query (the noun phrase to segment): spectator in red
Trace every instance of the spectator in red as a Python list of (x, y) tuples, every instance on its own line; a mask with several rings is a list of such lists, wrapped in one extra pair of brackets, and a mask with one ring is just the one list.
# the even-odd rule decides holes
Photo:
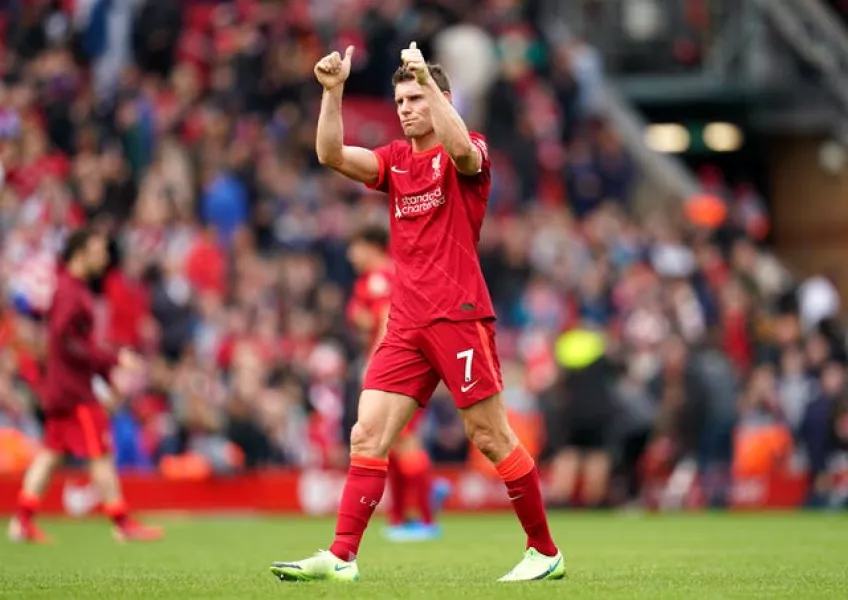
[(219, 244), (214, 230), (210, 227), (200, 235), (186, 256), (185, 269), (185, 274), (197, 293), (212, 292), (223, 295), (227, 289), (227, 259)]

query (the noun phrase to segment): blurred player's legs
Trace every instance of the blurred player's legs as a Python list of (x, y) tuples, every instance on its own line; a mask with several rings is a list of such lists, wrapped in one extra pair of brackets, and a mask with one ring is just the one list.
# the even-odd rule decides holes
[(25, 474), (21, 490), (18, 497), (18, 509), (9, 524), (8, 535), (12, 541), (43, 543), (49, 541), (48, 537), (39, 529), (35, 522), (34, 517), (40, 505), (40, 500), (49, 483), (53, 473), (62, 460), (62, 455), (44, 447), (37, 453)]
[(446, 500), (450, 495), (453, 489), (452, 483), (443, 477), (436, 477), (433, 481), (431, 488), (431, 493), (430, 500), (434, 514), (438, 514), (442, 509)]
[[(389, 490), (392, 503), (390, 507), (390, 526), (386, 531), (386, 537), (393, 541), (422, 541), (438, 538), (440, 531), (434, 521), (433, 484), (432, 465), (428, 455), (422, 444), (415, 428), (408, 425), (401, 434), (400, 438), (389, 456)], [(408, 522), (406, 511), (407, 501), (411, 498), (420, 520)]]
[(99, 492), (104, 504), (104, 511), (114, 524), (113, 535), (116, 541), (154, 541), (163, 537), (164, 533), (162, 527), (144, 525), (136, 521), (130, 516), (121, 491), (119, 476), (112, 455), (104, 455), (91, 460), (89, 466), (92, 479)]
[[(399, 438), (389, 455), (388, 476), (388, 484), (391, 503), (389, 509), (389, 526), (386, 531), (386, 537), (393, 541), (421, 541), (435, 539), (440, 535), (440, 530), (435, 523), (435, 513), (443, 501), (443, 496), (450, 490), (440, 482), (440, 489), (435, 488), (436, 481), (433, 476), (430, 458), (422, 444), (418, 428), (424, 411), (418, 410), (400, 434)], [(420, 520), (409, 522), (406, 508), (411, 497)]]
[(163, 532), (161, 528), (142, 525), (130, 517), (121, 493), (119, 478), (110, 449), (111, 441), (108, 416), (104, 408), (98, 404), (78, 405), (71, 413), (48, 416), (45, 425), (45, 448), (41, 450), (26, 473), (19, 499), (19, 507), (9, 527), (9, 537), (16, 541), (40, 542), (45, 540), (45, 536), (39, 531), (34, 521), (35, 514), (56, 467), (64, 454), (68, 453), (88, 461), (91, 477), (102, 499), (104, 510), (114, 524), (114, 537), (120, 541), (148, 541), (162, 538)]
[(409, 430), (396, 445), (392, 453), (404, 477), (406, 484), (414, 499), (414, 505), (418, 512), (420, 522), (426, 525), (432, 525), (434, 520), (431, 500), (432, 470), (432, 464), (418, 434), (415, 430)]
[(406, 520), (406, 509), (407, 503), (406, 484), (404, 475), (400, 468), (394, 451), (389, 454), (387, 469), (387, 484), (389, 499), (389, 509), (388, 520), (390, 529), (402, 527)]

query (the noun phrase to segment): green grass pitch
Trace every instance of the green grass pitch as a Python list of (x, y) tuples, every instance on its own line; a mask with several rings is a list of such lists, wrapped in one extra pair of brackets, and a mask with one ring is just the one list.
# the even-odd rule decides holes
[(445, 536), (437, 542), (392, 545), (381, 538), (382, 521), (374, 521), (360, 553), (361, 582), (353, 584), (325, 583), (285, 584), (275, 580), (267, 569), (270, 561), (302, 558), (327, 544), (333, 522), (323, 519), (291, 518), (158, 519), (168, 528), (166, 541), (147, 545), (118, 545), (112, 541), (105, 521), (43, 520), (42, 525), (55, 540), (51, 546), (22, 546), (0, 541), (0, 598), (107, 599), (111, 600), (229, 598), (424, 599), (485, 598), (515, 600), (522, 598), (595, 599), (823, 599), (848, 597), (848, 514), (813, 514), (634, 516), (615, 514), (572, 513), (552, 514), (552, 528), (566, 556), (569, 572), (566, 581), (500, 585), (493, 582), (521, 558), (523, 535), (511, 515), (452, 516), (444, 520)]

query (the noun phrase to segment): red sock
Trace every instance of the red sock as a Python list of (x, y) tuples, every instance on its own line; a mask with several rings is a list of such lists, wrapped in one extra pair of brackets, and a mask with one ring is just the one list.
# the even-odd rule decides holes
[(433, 523), (433, 515), (431, 499), (431, 488), (432, 484), (431, 469), (431, 463), (428, 455), (425, 450), (419, 448), (408, 452), (399, 457), (400, 468), (414, 493), (416, 505), (418, 509), (420, 521), (428, 525)]
[(558, 551), (549, 530), (542, 497), (539, 473), (534, 460), (523, 446), (519, 445), (502, 461), (496, 465), (496, 470), (505, 484), (515, 512), (527, 535), (527, 548), (533, 547), (545, 556), (554, 556)]
[(349, 469), (339, 508), (334, 542), (330, 547), (329, 551), (342, 560), (349, 561), (355, 559), (363, 536), (371, 517), (383, 494), (387, 477), (388, 460), (353, 455)]
[(28, 521), (32, 519), (40, 506), (40, 498), (21, 491), (19, 494), (17, 508), (15, 516), (20, 521)]
[(390, 454), (388, 464), (387, 479), (390, 499), (389, 514), (389, 521), (391, 525), (399, 525), (403, 523), (405, 519), (406, 481), (406, 480), (399, 466), (397, 458), (394, 454)]
[(432, 481), (430, 470), (429, 469), (422, 472), (415, 477), (413, 483), (418, 511), (420, 516), (421, 522), (427, 525), (433, 524), (434, 519), (433, 514), (431, 493)]
[(104, 506), (104, 512), (106, 513), (116, 526), (121, 527), (125, 525), (129, 519), (128, 508), (125, 502), (121, 499), (113, 503)]

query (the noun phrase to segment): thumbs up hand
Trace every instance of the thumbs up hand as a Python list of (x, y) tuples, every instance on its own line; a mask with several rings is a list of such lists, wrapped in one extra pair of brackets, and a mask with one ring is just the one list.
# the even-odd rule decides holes
[(421, 85), (425, 85), (429, 80), (430, 76), (428, 67), (421, 52), (417, 47), (417, 43), (413, 41), (408, 48), (401, 51), (401, 60), (404, 67), (415, 75), (417, 82)]
[(345, 82), (350, 75), (352, 58), (354, 53), (354, 46), (348, 46), (343, 57), (337, 52), (333, 52), (319, 60), (315, 65), (314, 72), (316, 78), (327, 91)]

